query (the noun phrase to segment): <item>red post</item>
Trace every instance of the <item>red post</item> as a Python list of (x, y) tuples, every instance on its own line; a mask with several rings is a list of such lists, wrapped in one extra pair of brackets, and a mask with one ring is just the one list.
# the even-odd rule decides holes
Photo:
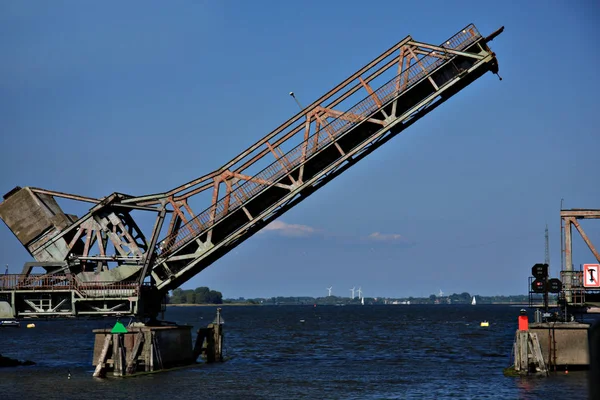
[(528, 329), (528, 319), (527, 315), (519, 315), (518, 320), (518, 329), (521, 331), (527, 331)]

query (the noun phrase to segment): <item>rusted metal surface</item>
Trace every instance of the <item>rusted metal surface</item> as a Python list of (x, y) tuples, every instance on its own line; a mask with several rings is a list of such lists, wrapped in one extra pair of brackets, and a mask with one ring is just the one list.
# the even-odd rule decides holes
[[(193, 223), (186, 224), (177, 232), (162, 240), (159, 255), (166, 255), (210, 227), (217, 221), (242, 206), (244, 199), (251, 198), (266, 188), (274, 184), (293, 168), (297, 167), (305, 158), (317, 153), (319, 149), (334, 141), (336, 137), (341, 136), (356, 124), (362, 121), (380, 109), (383, 103), (402, 93), (397, 87), (404, 87), (406, 91), (413, 85), (425, 77), (445, 60), (434, 56), (425, 56), (410, 66), (404, 74), (400, 74), (375, 92), (359, 77), (361, 84), (365, 86), (369, 96), (346, 112), (339, 112), (337, 117), (325, 124), (316, 117), (322, 128), (316, 132), (286, 154), (287, 166), (282, 163), (270, 144), (265, 141), (267, 147), (277, 160), (255, 175), (255, 181), (247, 181), (232, 192), (218, 199), (213, 195), (213, 205), (198, 215)], [(472, 27), (459, 33), (446, 42), (452, 49), (463, 49), (481, 36)], [(224, 212), (226, 202), (228, 206), (228, 213)], [(347, 114), (352, 117), (346, 118), (340, 117)], [(261, 185), (257, 180), (267, 183)], [(299, 125), (297, 132), (301, 130)]]
[(600, 209), (571, 209), (569, 210), (561, 210), (560, 215), (561, 213), (561, 218), (572, 218), (595, 219), (600, 219)]
[[(561, 301), (565, 301), (572, 306), (584, 306), (586, 303), (586, 293), (588, 289), (584, 287), (583, 281), (584, 283), (583, 271), (560, 271), (560, 278), (563, 283), (563, 288), (559, 296)], [(570, 284), (565, 285), (566, 281)]]
[(591, 241), (577, 220), (580, 219), (600, 219), (600, 210), (596, 209), (572, 209), (570, 210), (561, 210), (561, 225), (563, 228), (564, 253), (565, 258), (564, 269), (567, 271), (573, 271), (572, 256), (572, 231), (571, 224), (575, 227), (590, 250), (599, 263), (600, 261), (600, 255)]
[(584, 298), (586, 289), (582, 287), (581, 282), (577, 282), (573, 280), (581, 275), (580, 271), (573, 271), (572, 250), (572, 226), (576, 229), (598, 262), (600, 264), (600, 254), (585, 232), (578, 220), (581, 219), (600, 219), (600, 209), (570, 209), (560, 211), (561, 219), (561, 228), (563, 236), (562, 240), (564, 256), (563, 271), (560, 272), (564, 278), (563, 283), (563, 294), (565, 299), (568, 304), (578, 304), (582, 298)]
[(34, 193), (50, 195), (50, 196), (63, 198), (71, 200), (81, 201), (83, 202), (94, 203), (94, 204), (98, 203), (103, 199), (98, 199), (84, 196), (71, 194), (60, 192), (43, 189), (31, 187), (30, 188)]
[(129, 297), (139, 295), (139, 291), (140, 285), (136, 282), (104, 282), (100, 281), (96, 282), (79, 282), (75, 276), (50, 274), (40, 275), (5, 274), (0, 276), (0, 291), (36, 291), (45, 292), (68, 291), (76, 291), (83, 297), (96, 297), (107, 298), (114, 297), (119, 298), (124, 296)]
[(570, 218), (571, 222), (575, 227), (592, 253), (595, 257), (598, 262), (600, 263), (600, 255), (581, 226), (577, 221), (575, 218)]
[[(256, 232), (267, 223), (296, 204), (459, 91), (488, 71), (497, 71), (497, 60), (474, 25), (469, 25), (438, 46), (415, 41), (410, 35), (393, 46), (283, 124), (217, 170), (164, 193), (135, 197), (117, 193), (98, 199), (35, 188), (25, 189), (37, 196), (60, 197), (94, 204), (89, 213), (78, 219), (68, 217), (68, 223), (55, 225), (51, 235), (39, 236), (46, 228), (39, 228), (28, 237), (32, 254), (44, 260), (69, 262), (68, 270), (74, 278), (62, 278), (62, 284), (82, 296), (111, 289), (114, 294), (134, 289), (106, 287), (111, 283), (93, 283), (77, 281), (77, 274), (92, 270), (103, 274), (110, 269), (129, 268), (125, 278), (142, 288), (151, 276), (156, 296), (184, 282)], [(133, 209), (158, 213), (154, 229), (146, 237), (130, 215)], [(49, 283), (58, 281), (32, 275), (23, 279), (23, 288), (42, 287), (46, 290), (55, 290)], [(187, 201), (208, 190), (213, 191), (202, 212), (194, 212)], [(23, 217), (34, 218), (36, 213), (25, 210)], [(16, 282), (0, 281), (16, 290)], [(9, 192), (6, 203), (20, 191)], [(105, 312), (108, 306), (97, 305), (98, 310)], [(124, 302), (110, 309), (129, 306)], [(57, 205), (56, 212), (65, 215)], [(120, 283), (117, 276), (112, 284)]]

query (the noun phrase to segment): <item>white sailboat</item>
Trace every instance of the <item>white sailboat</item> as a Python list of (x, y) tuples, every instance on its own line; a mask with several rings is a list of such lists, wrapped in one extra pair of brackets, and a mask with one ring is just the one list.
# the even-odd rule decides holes
[(474, 295), (472, 298), (471, 306), (472, 305), (476, 305), (476, 299)]
[(361, 303), (364, 307), (364, 298), (365, 297), (361, 298)]

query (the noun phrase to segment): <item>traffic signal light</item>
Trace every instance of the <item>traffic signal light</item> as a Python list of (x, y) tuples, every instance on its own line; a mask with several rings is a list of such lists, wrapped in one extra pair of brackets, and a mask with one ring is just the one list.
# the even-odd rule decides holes
[(536, 280), (541, 278), (542, 279), (548, 277), (548, 264), (535, 264), (532, 268), (532, 274), (536, 279)]
[(532, 274), (535, 279), (531, 282), (531, 291), (535, 293), (559, 293), (562, 289), (562, 282), (558, 279), (554, 278), (552, 279), (548, 279), (548, 264), (543, 264), (539, 263), (532, 266)]
[(544, 281), (540, 279), (536, 279), (532, 282), (531, 287), (532, 292), (537, 293), (544, 293), (545, 291), (546, 286)]
[(548, 287), (547, 283), (548, 273), (548, 264), (543, 264), (539, 263), (532, 266), (532, 274), (535, 279), (533, 281), (531, 285), (531, 291), (535, 293), (545, 293)]
[(560, 292), (562, 289), (562, 283), (559, 279), (555, 278), (549, 280), (547, 285), (548, 287), (548, 291), (551, 293), (560, 293)]

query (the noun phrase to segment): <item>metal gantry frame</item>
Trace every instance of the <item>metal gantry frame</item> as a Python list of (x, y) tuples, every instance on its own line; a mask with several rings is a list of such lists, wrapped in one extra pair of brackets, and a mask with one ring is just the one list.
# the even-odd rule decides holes
[(564, 255), (563, 268), (561, 272), (561, 279), (563, 283), (563, 297), (567, 305), (582, 306), (586, 306), (586, 294), (591, 294), (600, 295), (600, 290), (588, 288), (584, 288), (583, 281), (582, 271), (575, 271), (572, 259), (572, 229), (574, 226), (577, 231), (595, 258), (598, 263), (600, 263), (600, 254), (587, 235), (579, 222), (582, 219), (600, 219), (600, 209), (563, 209), (560, 211), (562, 236), (561, 245), (561, 251)]
[[(503, 28), (484, 38), (472, 23), (439, 45), (423, 43), (408, 36), (381, 54), (286, 122), (218, 169), (166, 192), (142, 196), (131, 196), (118, 193), (99, 199), (30, 187), (23, 189), (47, 202), (60, 198), (94, 204), (88, 213), (80, 218), (73, 217), (55, 230), (46, 231), (33, 242), (22, 243), (39, 262), (66, 262), (66, 271), (46, 268), (45, 276), (60, 274), (79, 288), (108, 278), (123, 282), (133, 282), (141, 288), (147, 282), (153, 297), (164, 296), (168, 290), (176, 288), (344, 171), (487, 72), (498, 73), (497, 59), (487, 44), (503, 31)], [(134, 210), (147, 211), (157, 214), (152, 231), (145, 235), (129, 213)], [(209, 201), (201, 212), (195, 214), (191, 202), (209, 192)], [(156, 310), (155, 302), (147, 301), (143, 308)], [(137, 308), (136, 302), (133, 313), (147, 313)], [(18, 282), (27, 282), (22, 276)]]

